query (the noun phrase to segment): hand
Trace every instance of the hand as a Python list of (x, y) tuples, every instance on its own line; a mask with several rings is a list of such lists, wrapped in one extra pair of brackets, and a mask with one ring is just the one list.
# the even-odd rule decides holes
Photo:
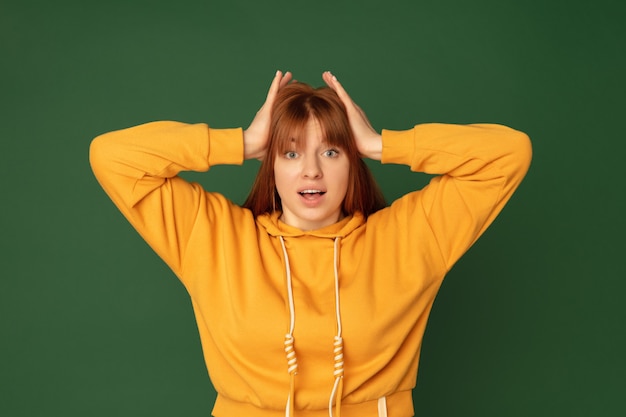
[(292, 75), (289, 71), (284, 74), (280, 71), (277, 71), (269, 89), (266, 100), (261, 108), (257, 112), (255, 117), (248, 128), (243, 132), (244, 142), (244, 159), (257, 159), (262, 160), (266, 154), (269, 136), (271, 112), (275, 99), (279, 90), (291, 81)]
[(362, 109), (357, 105), (353, 101), (334, 75), (329, 71), (323, 73), (322, 77), (326, 84), (337, 93), (346, 108), (350, 125), (356, 140), (357, 147), (362, 156), (376, 160), (380, 160), (382, 153), (382, 140), (381, 135), (374, 130)]

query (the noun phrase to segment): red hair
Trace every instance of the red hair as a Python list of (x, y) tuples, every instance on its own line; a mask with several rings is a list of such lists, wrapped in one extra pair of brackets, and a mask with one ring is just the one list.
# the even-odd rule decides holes
[(367, 216), (386, 206), (384, 197), (365, 162), (361, 158), (348, 119), (345, 107), (335, 92), (327, 87), (314, 88), (304, 83), (295, 82), (281, 88), (272, 109), (268, 148), (250, 193), (243, 206), (251, 210), (255, 216), (283, 209), (275, 184), (274, 163), (277, 154), (291, 149), (295, 141), (298, 146), (303, 131), (311, 117), (319, 122), (324, 138), (329, 145), (342, 149), (348, 157), (350, 163), (349, 184), (342, 208), (344, 214), (349, 215), (359, 212)]

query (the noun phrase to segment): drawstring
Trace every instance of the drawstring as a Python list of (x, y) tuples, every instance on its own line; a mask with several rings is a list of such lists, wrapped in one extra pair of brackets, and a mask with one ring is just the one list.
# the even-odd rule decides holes
[[(340, 310), (339, 287), (338, 258), (340, 238), (336, 237), (334, 241), (334, 271), (335, 305), (337, 333), (334, 339), (334, 347), (333, 351), (334, 361), (334, 383), (329, 400), (329, 417), (340, 417), (341, 405), (341, 400), (343, 393), (343, 382), (344, 372), (342, 327)], [(284, 344), (287, 357), (288, 368), (288, 372), (290, 376), (290, 389), (285, 412), (286, 417), (294, 417), (295, 389), (295, 377), (297, 373), (298, 366), (294, 347), (295, 311), (292, 280), (288, 255), (283, 237), (279, 236), (284, 257), (287, 282), (287, 287), (290, 317), (290, 326), (289, 331), (286, 335)], [(333, 402), (335, 402), (335, 415), (333, 412)]]
[(337, 334), (334, 338), (334, 384), (329, 401), (329, 416), (334, 417), (332, 407), (333, 399), (336, 403), (336, 417), (340, 417), (341, 401), (343, 389), (343, 379), (344, 373), (342, 326), (340, 311), (339, 286), (338, 261), (338, 247), (340, 240), (337, 236), (334, 241), (334, 266), (335, 300)]
[(288, 255), (286, 249), (283, 237), (279, 236), (283, 252), (285, 263), (285, 267), (287, 278), (287, 286), (290, 317), (290, 325), (289, 332), (285, 335), (285, 339), (284, 343), (288, 367), (288, 372), (290, 376), (290, 389), (285, 411), (286, 417), (290, 417), (294, 416), (295, 377), (297, 373), (297, 360), (294, 348), (294, 339), (293, 335), (295, 326), (295, 308), (294, 304), (292, 280)]

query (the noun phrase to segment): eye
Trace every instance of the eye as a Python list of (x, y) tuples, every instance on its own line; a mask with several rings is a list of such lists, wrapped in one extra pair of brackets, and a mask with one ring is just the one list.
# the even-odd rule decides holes
[(284, 157), (287, 159), (293, 159), (297, 158), (298, 155), (297, 152), (293, 151), (288, 151), (284, 153)]
[(324, 156), (331, 158), (334, 158), (338, 156), (339, 155), (339, 151), (335, 149), (329, 149), (324, 152)]

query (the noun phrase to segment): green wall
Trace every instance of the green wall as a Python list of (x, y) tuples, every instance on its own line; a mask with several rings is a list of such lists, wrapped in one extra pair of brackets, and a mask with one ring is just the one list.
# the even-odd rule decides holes
[[(626, 292), (624, 150), (626, 7), (622, 1), (479, 0), (299, 1), (0, 1), (0, 182), (2, 193), (0, 224), (0, 415), (10, 417), (57, 416), (209, 416), (214, 396), (204, 365), (190, 303), (182, 286), (124, 220), (97, 185), (87, 159), (89, 141), (99, 133), (157, 119), (210, 123), (216, 127), (246, 126), (261, 103), (275, 69), (292, 70), (298, 79), (320, 86), (322, 70), (332, 69), (378, 128), (403, 129), (422, 122), (498, 122), (526, 131), (533, 139), (534, 161), (526, 180), (494, 225), (449, 274), (437, 299), (425, 338), (415, 398), (417, 416), (626, 416), (626, 312), (622, 301)], [(243, 168), (220, 167), (208, 174), (189, 176), (241, 203), (258, 166), (248, 162)], [(372, 166), (389, 200), (424, 183), (424, 178), (401, 167)]]

